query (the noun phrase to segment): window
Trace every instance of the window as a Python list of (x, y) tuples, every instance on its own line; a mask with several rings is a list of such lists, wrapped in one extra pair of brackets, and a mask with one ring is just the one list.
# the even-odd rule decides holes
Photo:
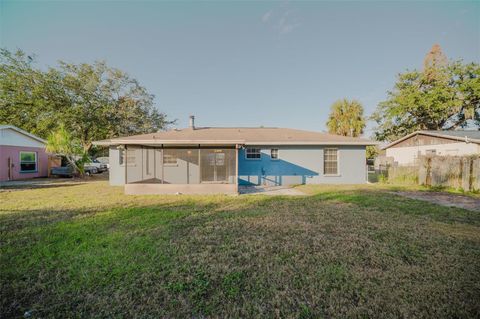
[[(120, 165), (125, 165), (125, 159), (129, 167), (130, 166), (134, 166), (135, 164), (136, 159), (135, 156), (135, 149), (127, 149), (126, 153), (125, 150), (126, 149), (120, 149), (119, 152), (119, 161)], [(126, 156), (128, 158), (125, 158), (125, 154)]]
[(247, 148), (246, 151), (246, 159), (260, 159), (261, 157), (261, 149), (259, 148)]
[(278, 149), (271, 149), (271, 159), (274, 160), (278, 159)]
[(169, 154), (165, 154), (164, 152), (163, 159), (163, 164), (166, 165), (177, 165), (177, 157), (174, 157), (176, 156)]
[(334, 148), (326, 148), (324, 151), (324, 174), (327, 175), (337, 175), (338, 173), (338, 150)]
[(20, 172), (36, 172), (37, 170), (37, 153), (35, 152), (20, 152)]
[(426, 155), (436, 155), (436, 150), (434, 149), (428, 149), (430, 150), (426, 150)]

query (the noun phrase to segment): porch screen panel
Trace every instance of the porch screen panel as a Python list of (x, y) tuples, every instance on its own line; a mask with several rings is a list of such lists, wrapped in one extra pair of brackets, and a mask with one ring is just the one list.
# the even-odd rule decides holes
[(121, 163), (122, 168), (125, 168), (126, 172), (126, 183), (134, 183), (143, 181), (144, 178), (143, 173), (143, 151), (142, 147), (138, 146), (128, 145), (126, 150), (122, 150), (119, 155), (122, 156)]
[(143, 176), (142, 180), (146, 182), (156, 183), (158, 181), (155, 176), (155, 149), (150, 147), (144, 147), (142, 151), (143, 172)]
[(200, 159), (201, 183), (233, 183), (235, 178), (235, 149), (201, 149), (200, 154), (201, 154)]
[(163, 164), (164, 184), (195, 184), (199, 182), (198, 152), (198, 149), (185, 149), (165, 148), (163, 151)]
[(162, 163), (162, 149), (160, 148), (155, 148), (154, 151), (154, 174), (156, 183), (162, 183), (163, 178)]

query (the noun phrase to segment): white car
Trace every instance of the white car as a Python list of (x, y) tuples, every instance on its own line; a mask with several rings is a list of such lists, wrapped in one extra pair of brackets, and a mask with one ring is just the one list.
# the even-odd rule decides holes
[(97, 169), (98, 173), (105, 172), (103, 171), (108, 171), (109, 167), (109, 164), (106, 164), (101, 162), (96, 159), (92, 160), (90, 161), (92, 162), (86, 163), (85, 162), (85, 166), (94, 167)]

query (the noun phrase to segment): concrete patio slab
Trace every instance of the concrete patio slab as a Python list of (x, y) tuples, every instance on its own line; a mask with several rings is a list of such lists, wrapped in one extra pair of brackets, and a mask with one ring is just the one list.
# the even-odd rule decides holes
[(271, 187), (261, 186), (239, 186), (239, 192), (242, 196), (243, 194), (248, 195), (276, 195), (299, 196), (305, 196), (306, 194), (299, 190), (295, 188), (283, 186), (275, 186)]

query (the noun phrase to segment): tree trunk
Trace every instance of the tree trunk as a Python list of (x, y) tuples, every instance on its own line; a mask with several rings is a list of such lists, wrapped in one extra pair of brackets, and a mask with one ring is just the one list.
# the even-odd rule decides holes
[(66, 156), (66, 158), (69, 163), (72, 167), (74, 171), (74, 174), (78, 174), (80, 177), (84, 177), (84, 173), (81, 171), (80, 170), (76, 163), (74, 159), (69, 156)]
[(85, 152), (86, 153), (87, 153), (91, 150), (92, 146), (92, 145), (91, 141), (90, 143), (87, 143), (83, 142), (82, 145), (83, 143), (83, 148)]

